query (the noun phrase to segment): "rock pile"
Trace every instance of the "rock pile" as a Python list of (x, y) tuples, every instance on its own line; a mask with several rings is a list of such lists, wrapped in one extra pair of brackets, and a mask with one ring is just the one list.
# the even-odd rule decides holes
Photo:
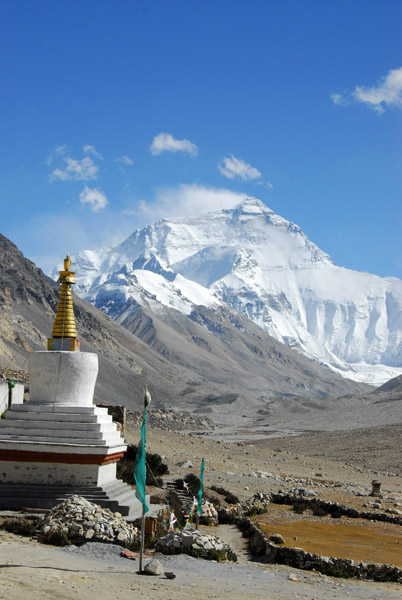
[(205, 500), (202, 504), (201, 509), (202, 511), (200, 517), (202, 517), (208, 520), (212, 520), (213, 522), (217, 522), (218, 520), (218, 513), (213, 504), (207, 500)]
[(90, 502), (84, 498), (74, 495), (53, 508), (47, 515), (40, 520), (38, 526), (45, 541), (51, 541), (57, 535), (62, 533), (75, 543), (82, 543), (90, 541), (118, 544), (125, 547), (132, 548), (139, 544), (140, 534), (138, 529), (125, 521), (120, 513), (114, 513), (107, 509), (102, 508), (98, 505)]
[(246, 515), (250, 516), (267, 512), (271, 501), (271, 493), (263, 493), (257, 492), (255, 495), (240, 504), (228, 506), (219, 510), (218, 515), (218, 519), (220, 523), (232, 522), (236, 519)]
[[(218, 522), (218, 513), (213, 504), (207, 500), (202, 502), (200, 519), (204, 519), (214, 524)], [(182, 505), (184, 507), (182, 509), (184, 513), (190, 513), (193, 505), (192, 500)]]
[(202, 534), (197, 530), (185, 530), (181, 531), (171, 531), (164, 537), (158, 539), (156, 546), (156, 550), (165, 554), (178, 554), (183, 553), (198, 557), (218, 560), (222, 557), (236, 560), (235, 556), (229, 547), (224, 545), (220, 539), (215, 536)]
[[(202, 417), (184, 412), (170, 410), (166, 411), (159, 409), (151, 409), (147, 415), (148, 424), (153, 428), (165, 430), (184, 431), (194, 431), (214, 429), (215, 425), (213, 421), (207, 417)], [(143, 416), (142, 412), (133, 412), (129, 411), (126, 420), (130, 422), (130, 426), (139, 427), (141, 426)]]
[(255, 514), (267, 512), (269, 506), (271, 501), (271, 493), (256, 493), (255, 495), (241, 504), (241, 509), (244, 514)]

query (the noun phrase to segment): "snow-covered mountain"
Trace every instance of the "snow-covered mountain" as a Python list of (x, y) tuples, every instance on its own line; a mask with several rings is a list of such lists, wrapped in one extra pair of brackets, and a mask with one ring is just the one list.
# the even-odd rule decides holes
[(140, 305), (148, 307), (156, 314), (166, 305), (189, 316), (197, 304), (213, 308), (226, 304), (246, 316), (273, 337), (344, 376), (358, 381), (379, 384), (402, 373), (402, 281), (396, 278), (384, 278), (335, 266), (328, 255), (311, 242), (299, 227), (276, 214), (258, 199), (248, 198), (233, 208), (206, 214), (199, 217), (168, 221), (164, 220), (137, 231), (116, 247), (99, 251), (81, 251), (73, 259), (77, 277), (77, 293), (117, 320)]

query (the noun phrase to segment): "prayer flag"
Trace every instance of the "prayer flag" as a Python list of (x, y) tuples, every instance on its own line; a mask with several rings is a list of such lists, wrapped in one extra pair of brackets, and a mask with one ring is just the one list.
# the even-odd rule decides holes
[(198, 494), (198, 512), (201, 516), (202, 512), (202, 502), (203, 488), (203, 484), (204, 464), (204, 459), (202, 459), (201, 467), (200, 480), (200, 486)]
[(144, 508), (145, 513), (149, 511), (149, 509), (146, 503), (146, 493), (145, 489), (146, 481), (146, 421), (147, 405), (145, 403), (143, 421), (141, 429), (141, 440), (138, 446), (134, 466), (134, 477), (136, 484), (136, 490), (135, 495), (142, 504)]

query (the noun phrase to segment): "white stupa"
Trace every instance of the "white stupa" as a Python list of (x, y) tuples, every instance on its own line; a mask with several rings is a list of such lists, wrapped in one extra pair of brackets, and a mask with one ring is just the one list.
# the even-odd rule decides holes
[(29, 358), (29, 401), (11, 407), (6, 413), (6, 418), (0, 421), (0, 508), (17, 509), (25, 507), (50, 507), (71, 494), (79, 494), (104, 506), (133, 517), (141, 513), (141, 507), (131, 487), (116, 478), (116, 464), (126, 451), (126, 445), (106, 409), (93, 405), (94, 390), (98, 371), (98, 354), (81, 352), (77, 334), (70, 286), (75, 283), (68, 254), (64, 264), (64, 271), (60, 271), (61, 297), (51, 337), (48, 341), (48, 351), (32, 352)]

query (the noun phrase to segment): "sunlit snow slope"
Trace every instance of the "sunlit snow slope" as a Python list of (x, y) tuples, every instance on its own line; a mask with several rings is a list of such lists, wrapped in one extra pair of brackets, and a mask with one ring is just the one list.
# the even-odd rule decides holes
[(379, 385), (402, 372), (402, 281), (395, 278), (384, 278), (335, 266), (329, 257), (307, 238), (300, 228), (277, 215), (256, 198), (248, 198), (232, 209), (174, 221), (163, 220), (134, 233), (121, 244), (109, 250), (80, 252), (73, 260), (77, 273), (78, 293), (115, 318), (132, 304), (134, 310), (137, 303), (150, 306), (156, 312), (161, 303), (189, 315), (194, 305), (201, 304), (212, 308), (224, 302), (244, 314), (275, 338), (298, 350), (314, 360), (349, 378)]

